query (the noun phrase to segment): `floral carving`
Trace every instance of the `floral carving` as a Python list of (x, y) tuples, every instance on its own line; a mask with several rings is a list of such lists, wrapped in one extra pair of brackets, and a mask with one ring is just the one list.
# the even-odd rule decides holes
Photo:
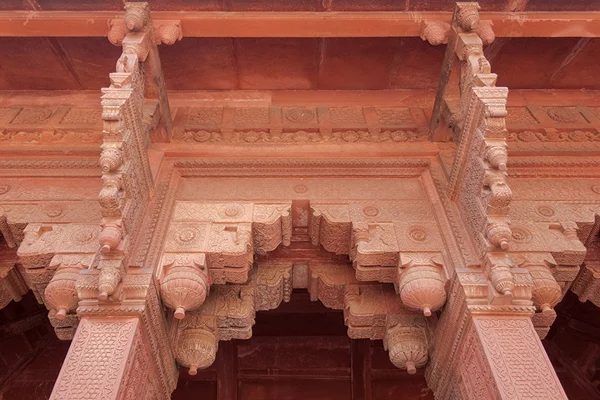
[(527, 229), (523, 227), (513, 227), (512, 230), (512, 239), (517, 242), (520, 243), (527, 243), (531, 241), (532, 240), (532, 236), (531, 232)]
[(362, 209), (364, 215), (370, 217), (374, 217), (378, 215), (379, 214), (379, 210), (377, 207), (373, 206), (367, 206)]
[(317, 117), (316, 110), (311, 108), (302, 108), (294, 107), (285, 109), (284, 114), (286, 119), (290, 122), (299, 124), (304, 123), (317, 123)]
[(544, 107), (545, 110), (549, 118), (556, 122), (566, 124), (570, 123), (585, 122), (583, 117), (575, 108), (569, 107)]
[(393, 125), (414, 124), (414, 120), (409, 108), (377, 108), (376, 111), (380, 124), (385, 125)]
[(23, 108), (15, 118), (13, 119), (12, 124), (40, 124), (48, 120), (53, 113), (53, 110), (48, 108)]
[(329, 113), (330, 119), (332, 124), (339, 125), (362, 125), (366, 124), (366, 121), (363, 112), (362, 108), (343, 107), (338, 108), (330, 108)]
[(187, 121), (189, 124), (204, 125), (216, 125), (222, 122), (223, 111), (223, 107), (206, 107), (204, 108), (192, 108), (189, 113), (187, 117)]
[(427, 242), (430, 238), (427, 229), (421, 226), (412, 226), (414, 227), (410, 227), (408, 233), (408, 237), (413, 241), (419, 243), (423, 242)]

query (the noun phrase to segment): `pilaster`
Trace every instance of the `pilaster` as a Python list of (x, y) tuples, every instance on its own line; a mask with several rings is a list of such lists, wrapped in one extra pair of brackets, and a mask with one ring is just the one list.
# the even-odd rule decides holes
[(456, 279), (453, 285), (452, 293), (445, 311), (442, 315), (432, 341), (431, 362), (426, 372), (428, 383), (435, 393), (437, 398), (448, 399), (568, 399), (550, 362), (531, 320), (530, 307), (509, 305), (501, 306), (478, 305), (467, 299), (463, 285)]
[(101, 399), (105, 400), (116, 399), (152, 399), (167, 398), (160, 387), (159, 372), (152, 360), (153, 356), (147, 335), (144, 331), (142, 320), (139, 316), (114, 317), (90, 316), (82, 318), (52, 393), (51, 399)]

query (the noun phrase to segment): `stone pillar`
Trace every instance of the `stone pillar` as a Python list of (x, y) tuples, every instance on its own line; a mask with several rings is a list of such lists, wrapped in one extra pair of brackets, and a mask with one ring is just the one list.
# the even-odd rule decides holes
[(81, 319), (51, 396), (52, 400), (65, 399), (100, 399), (104, 400), (119, 399), (169, 399), (177, 381), (177, 370), (169, 343), (166, 325), (156, 288), (149, 273), (126, 274), (119, 289), (122, 301), (98, 302), (98, 275), (97, 270), (95, 274), (84, 275), (77, 283), (78, 296), (80, 301), (77, 311)]
[(140, 317), (84, 317), (80, 323), (50, 398), (54, 400), (63, 399), (150, 399), (161, 398), (158, 386), (158, 373), (151, 362), (152, 354), (148, 340), (142, 331)]
[(462, 285), (455, 283), (453, 292), (434, 336), (431, 355), (431, 363), (427, 370), (428, 385), (434, 390), (436, 398), (451, 399), (568, 399), (549, 360), (531, 321), (531, 313), (526, 307), (477, 305), (468, 304)]

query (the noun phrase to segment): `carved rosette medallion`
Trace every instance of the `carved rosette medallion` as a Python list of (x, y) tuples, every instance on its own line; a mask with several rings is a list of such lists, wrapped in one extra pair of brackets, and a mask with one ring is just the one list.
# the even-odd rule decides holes
[(239, 204), (235, 203), (229, 203), (231, 204), (226, 204), (222, 206), (219, 210), (219, 216), (225, 219), (229, 219), (238, 218), (243, 216), (245, 211), (243, 206)]

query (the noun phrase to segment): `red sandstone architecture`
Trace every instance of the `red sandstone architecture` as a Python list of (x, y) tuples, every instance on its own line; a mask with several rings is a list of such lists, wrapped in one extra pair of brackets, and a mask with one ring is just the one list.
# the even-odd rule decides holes
[[(423, 2), (299, 1), (295, 7), (283, 2), (124, 2), (55, 2), (33, 0), (1, 5), (0, 22), (0, 180), (0, 297), (1, 393), (2, 398), (102, 399), (438, 398), (445, 399), (599, 399), (600, 333), (600, 108), (600, 5), (584, 1), (550, 2), (540, 7), (535, 1)], [(35, 361), (50, 357), (48, 348), (63, 348), (44, 390), (28, 391), (23, 376), (42, 376)], [(50, 321), (53, 333), (41, 334)]]

